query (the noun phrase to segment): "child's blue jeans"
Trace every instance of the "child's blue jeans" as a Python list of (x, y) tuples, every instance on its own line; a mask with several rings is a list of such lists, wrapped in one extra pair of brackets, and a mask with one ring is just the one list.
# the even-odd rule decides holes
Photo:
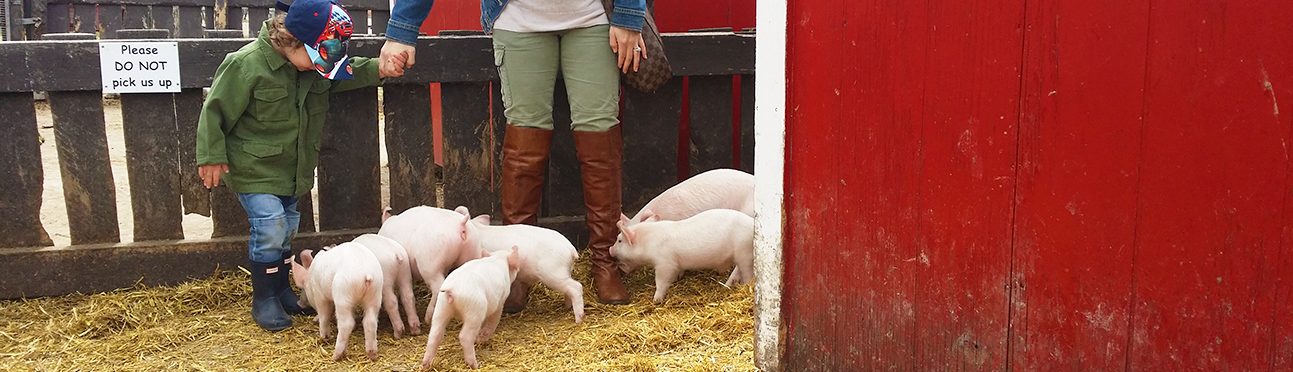
[(291, 241), (298, 229), (300, 214), (297, 209), (298, 198), (293, 196), (283, 196), (268, 194), (239, 193), (238, 198), (248, 216), (250, 227), (250, 237), (248, 246), (249, 258), (252, 262), (264, 264), (280, 263), (291, 253)]

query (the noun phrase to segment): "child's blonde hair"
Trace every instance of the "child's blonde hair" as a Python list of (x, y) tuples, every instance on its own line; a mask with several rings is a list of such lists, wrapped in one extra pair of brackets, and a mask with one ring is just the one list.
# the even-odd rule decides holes
[(279, 11), (270, 21), (268, 34), (271, 44), (276, 47), (282, 49), (294, 49), (302, 47), (303, 43), (289, 32), (285, 27), (285, 22), (286, 12)]

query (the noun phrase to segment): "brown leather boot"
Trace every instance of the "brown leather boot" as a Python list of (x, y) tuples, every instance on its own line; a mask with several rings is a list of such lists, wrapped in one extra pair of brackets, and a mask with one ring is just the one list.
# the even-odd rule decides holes
[(618, 233), (617, 223), (621, 214), (621, 181), (622, 147), (621, 127), (617, 125), (606, 132), (595, 132), (573, 131), (575, 143), (580, 164), (586, 211), (586, 224), (588, 229), (591, 273), (599, 302), (607, 304), (625, 304), (630, 302), (616, 262), (609, 252), (611, 246), (616, 242)]
[[(523, 127), (508, 125), (505, 130), (501, 196), (501, 216), (504, 224), (536, 224), (542, 197), (543, 184), (549, 156), (552, 131), (544, 129)], [(522, 285), (519, 281), (514, 283), (504, 306), (504, 311), (510, 313), (522, 311), (528, 303), (529, 287)]]

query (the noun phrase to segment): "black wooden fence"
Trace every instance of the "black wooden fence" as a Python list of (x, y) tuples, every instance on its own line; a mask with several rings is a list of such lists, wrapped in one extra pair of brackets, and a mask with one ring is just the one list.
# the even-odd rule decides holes
[[(96, 34), (103, 38), (110, 38), (120, 29), (167, 29), (177, 38), (202, 38), (206, 29), (222, 29), (237, 30), (243, 36), (253, 37), (259, 31), (262, 22), (274, 14), (274, 0), (26, 0), (26, 18), (41, 20), (22, 29), (26, 40), (40, 40), (45, 34), (62, 33), (87, 33)], [(385, 0), (344, 0), (341, 5), (349, 10), (355, 25), (356, 34), (384, 34), (389, 15), (389, 2)], [(24, 40), (23, 36), (13, 40)]]
[[(0, 43), (0, 112), (7, 113), (0, 125), (0, 299), (108, 290), (132, 285), (173, 283), (244, 263), (247, 225), (244, 214), (226, 187), (209, 193), (199, 185), (194, 164), (194, 132), (203, 92), (224, 55), (249, 41), (245, 39), (178, 39), (183, 92), (174, 94), (123, 94), (121, 101), (135, 242), (121, 243), (105, 130), (97, 43), (92, 35), (54, 35), (46, 41)], [(420, 39), (417, 66), (383, 85), (380, 108), (377, 88), (335, 94), (322, 141), (318, 174), (318, 206), (303, 198), (301, 234), (293, 246), (300, 250), (343, 241), (379, 227), (382, 207), (378, 137), (379, 112), (384, 114), (389, 173), (389, 205), (397, 212), (416, 205), (436, 205), (435, 183), (444, 183), (444, 206), (466, 205), (478, 213), (496, 213), (504, 120), (489, 38), (484, 36), (439, 36)], [(690, 161), (690, 173), (732, 165), (735, 157), (747, 171), (753, 164), (753, 34), (691, 33), (666, 35), (666, 49), (677, 77), (652, 95), (626, 88), (623, 98), (624, 168), (624, 210), (634, 211), (682, 177), (677, 164), (680, 153)], [(43, 178), (32, 92), (46, 90), (52, 112), (72, 245), (53, 248), (39, 218)], [(577, 164), (570, 134), (558, 133), (554, 143), (541, 222), (582, 241), (582, 204)], [(442, 170), (434, 163), (429, 88), (433, 81), (441, 84), (444, 161)], [(185, 240), (180, 221), (185, 212), (212, 216), (214, 236), (207, 240)], [(355, 38), (352, 47), (355, 55), (376, 55), (383, 39)], [(690, 84), (689, 133), (679, 133), (684, 79)], [(556, 93), (558, 132), (569, 132), (569, 115), (561, 89)], [(156, 32), (126, 32), (126, 36), (146, 37)], [(733, 82), (740, 80), (739, 100), (734, 100)], [(739, 149), (732, 146), (733, 135), (741, 137)], [(311, 217), (318, 210), (318, 227)]]

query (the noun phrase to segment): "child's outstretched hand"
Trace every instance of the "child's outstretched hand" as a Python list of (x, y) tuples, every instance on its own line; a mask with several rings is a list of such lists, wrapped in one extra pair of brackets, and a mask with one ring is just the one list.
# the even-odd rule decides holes
[(392, 56), (387, 59), (383, 59), (379, 60), (379, 76), (382, 78), (399, 77), (403, 76), (405, 67), (409, 57), (407, 52), (403, 52)]
[(228, 164), (210, 164), (199, 166), (198, 170), (204, 186), (209, 190), (219, 186), (221, 177), (229, 172)]

